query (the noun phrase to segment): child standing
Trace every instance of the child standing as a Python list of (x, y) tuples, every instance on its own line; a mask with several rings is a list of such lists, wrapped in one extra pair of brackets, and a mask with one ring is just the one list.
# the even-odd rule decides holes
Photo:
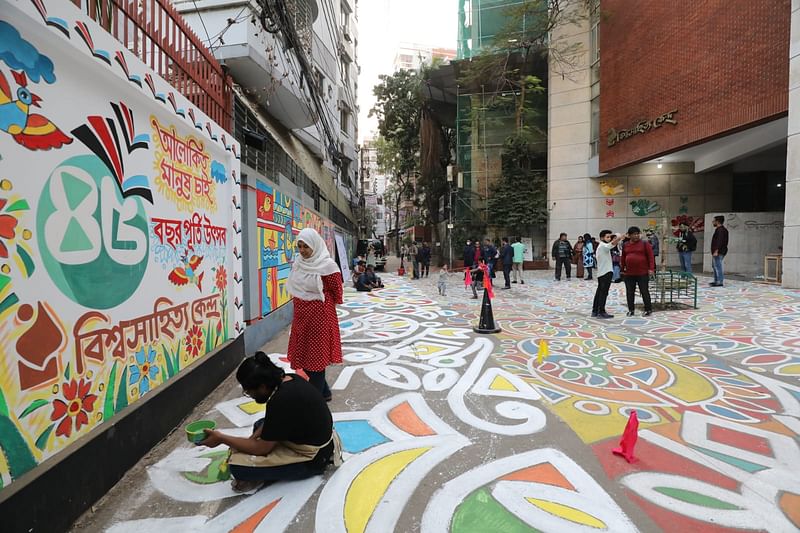
[(443, 265), (439, 273), (437, 285), (438, 290), (440, 296), (446, 296), (446, 289), (448, 272), (447, 265)]

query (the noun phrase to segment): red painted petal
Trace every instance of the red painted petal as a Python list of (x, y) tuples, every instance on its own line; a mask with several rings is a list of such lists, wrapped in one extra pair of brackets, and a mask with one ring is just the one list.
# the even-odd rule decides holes
[(67, 415), (59, 424), (56, 429), (56, 435), (61, 436), (70, 437), (72, 432), (72, 418)]
[(82, 405), (82, 409), (88, 412), (92, 412), (94, 408), (94, 403), (98, 398), (96, 395), (90, 394), (83, 398)]
[(73, 400), (76, 398), (78, 390), (78, 386), (77, 382), (73, 379), (68, 383), (63, 383), (63, 391), (65, 399), (69, 401)]
[(4, 241), (0, 240), (0, 258), (8, 258), (8, 250), (6, 246), (3, 242)]
[(67, 411), (67, 407), (66, 403), (56, 398), (53, 403), (53, 411), (51, 415), (51, 421), (55, 421), (61, 418), (66, 415)]
[(81, 379), (79, 385), (79, 390), (78, 397), (80, 398), (84, 398), (90, 392), (91, 386), (91, 382), (86, 381), (85, 383), (83, 379)]
[(0, 237), (7, 239), (12, 239), (15, 235), (15, 229), (18, 223), (17, 219), (10, 215), (0, 215)]
[(76, 431), (79, 431), (83, 425), (88, 425), (89, 422), (87, 413), (81, 410), (78, 413), (76, 417)]

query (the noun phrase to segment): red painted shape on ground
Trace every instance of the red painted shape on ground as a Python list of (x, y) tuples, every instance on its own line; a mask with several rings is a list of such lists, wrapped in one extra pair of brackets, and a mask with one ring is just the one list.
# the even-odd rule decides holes
[(669, 533), (673, 532), (678, 533), (726, 533), (737, 532), (741, 533), (743, 530), (739, 529), (735, 529), (719, 526), (687, 517), (683, 515), (671, 512), (661, 507), (651, 503), (630, 490), (625, 490), (630, 499), (641, 507), (650, 518), (665, 532)]
[(637, 461), (631, 464), (612, 454), (612, 450), (617, 444), (613, 438), (593, 445), (593, 450), (609, 478), (616, 479), (627, 474), (637, 472), (659, 472), (673, 474), (695, 479), (733, 491), (739, 491), (740, 487), (737, 481), (722, 475), (713, 470), (693, 462), (642, 439), (637, 443)]
[(575, 491), (574, 487), (564, 476), (561, 472), (550, 463), (542, 463), (537, 465), (516, 471), (502, 477), (500, 480), (536, 482), (555, 486)]
[(272, 509), (280, 502), (281, 498), (278, 498), (263, 508), (252, 515), (235, 527), (228, 533), (253, 533), (255, 529)]
[(788, 518), (796, 527), (800, 528), (800, 495), (786, 492), (781, 495), (779, 499), (779, 505)]
[(708, 440), (721, 443), (736, 448), (741, 449), (769, 457), (775, 457), (767, 439), (735, 430), (714, 425), (709, 426)]
[(400, 429), (410, 434), (418, 437), (436, 435), (435, 431), (422, 421), (413, 410), (408, 402), (404, 402), (399, 405), (391, 409), (388, 415), (389, 420), (393, 423)]

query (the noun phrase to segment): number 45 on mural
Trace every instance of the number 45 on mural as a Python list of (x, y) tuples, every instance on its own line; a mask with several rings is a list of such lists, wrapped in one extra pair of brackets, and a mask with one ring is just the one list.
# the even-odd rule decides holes
[(30, 113), (31, 106), (39, 107), (40, 97), (30, 91), (27, 87), (27, 78), (25, 72), (11, 72), (18, 86), (16, 93), (16, 99), (12, 99), (10, 84), (0, 71), (0, 129), (12, 135), (16, 142), (31, 150), (47, 150), (71, 143), (72, 139), (59, 130), (51, 121), (42, 115)]

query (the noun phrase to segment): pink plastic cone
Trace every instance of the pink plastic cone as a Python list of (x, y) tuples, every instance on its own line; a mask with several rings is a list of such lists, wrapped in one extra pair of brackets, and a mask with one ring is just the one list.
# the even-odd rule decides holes
[(620, 442), (620, 446), (611, 451), (615, 454), (624, 457), (628, 463), (633, 463), (636, 459), (634, 455), (634, 448), (638, 438), (638, 425), (639, 425), (637, 412), (634, 408), (631, 412)]

